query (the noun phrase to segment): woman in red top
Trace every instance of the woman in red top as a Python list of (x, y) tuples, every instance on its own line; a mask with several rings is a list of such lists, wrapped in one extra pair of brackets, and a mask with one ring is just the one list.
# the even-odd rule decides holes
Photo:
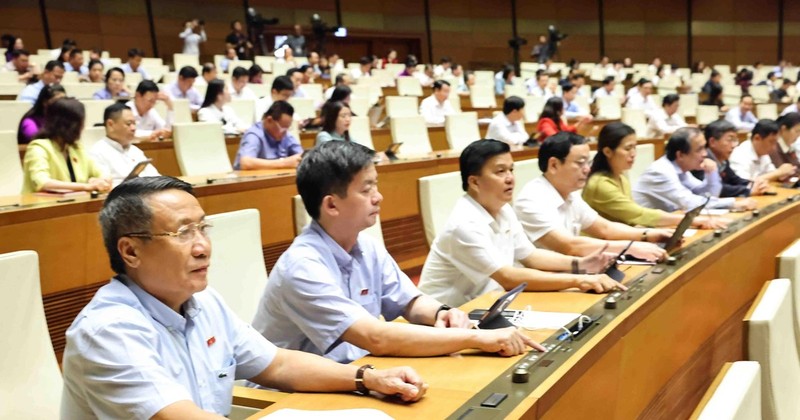
[(562, 118), (564, 111), (564, 104), (562, 99), (558, 97), (551, 97), (546, 103), (538, 121), (536, 131), (539, 133), (537, 139), (540, 143), (550, 136), (562, 131), (577, 133), (578, 128), (585, 123), (585, 119), (579, 120), (577, 124), (573, 126), (568, 124)]

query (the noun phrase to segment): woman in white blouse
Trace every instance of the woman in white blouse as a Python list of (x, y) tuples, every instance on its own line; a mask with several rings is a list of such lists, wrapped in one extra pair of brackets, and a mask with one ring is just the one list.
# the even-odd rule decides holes
[(201, 108), (198, 112), (198, 120), (201, 122), (217, 122), (222, 123), (225, 134), (241, 134), (248, 128), (242, 122), (228, 103), (232, 100), (226, 84), (223, 80), (217, 79), (213, 79), (208, 85), (205, 98)]

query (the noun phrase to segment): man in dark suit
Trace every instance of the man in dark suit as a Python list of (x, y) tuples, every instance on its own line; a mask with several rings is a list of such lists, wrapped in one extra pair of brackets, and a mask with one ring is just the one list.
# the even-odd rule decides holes
[[(733, 124), (725, 120), (718, 120), (709, 124), (705, 129), (705, 136), (707, 140), (708, 158), (715, 161), (722, 180), (723, 187), (719, 197), (743, 197), (761, 194), (768, 189), (768, 184), (762, 180), (754, 181), (751, 186), (751, 181), (740, 177), (731, 169), (728, 160), (734, 148), (738, 143), (737, 131)], [(705, 173), (701, 171), (692, 171), (693, 175), (702, 181)]]

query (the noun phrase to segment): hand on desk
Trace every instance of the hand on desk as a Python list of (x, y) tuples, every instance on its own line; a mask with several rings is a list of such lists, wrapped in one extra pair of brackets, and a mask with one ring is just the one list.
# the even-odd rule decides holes
[(423, 397), (427, 390), (428, 386), (414, 370), (408, 367), (398, 367), (394, 368), (381, 370), (369, 369), (364, 372), (364, 385), (368, 389), (389, 396), (395, 395), (407, 402), (417, 401)]
[(578, 286), (581, 291), (587, 292), (604, 293), (616, 289), (627, 290), (627, 287), (609, 277), (607, 274), (596, 274), (594, 275), (581, 275)]
[(480, 349), (486, 352), (497, 353), (503, 356), (513, 356), (527, 352), (528, 347), (541, 351), (547, 351), (544, 347), (521, 332), (515, 327), (507, 327), (507, 328), (488, 330), (479, 330), (481, 343)]
[(738, 211), (746, 211), (755, 209), (757, 207), (757, 203), (754, 199), (750, 198), (744, 198), (742, 199), (737, 199), (733, 206), (733, 210)]
[(765, 192), (769, 190), (769, 182), (762, 178), (757, 178), (753, 183), (750, 191), (750, 195), (755, 196), (759, 195), (763, 195)]
[[(668, 254), (666, 250), (653, 243), (645, 242), (633, 242), (627, 252), (627, 253), (637, 258), (649, 261), (661, 261), (667, 258)], [(668, 235), (665, 239), (658, 241), (661, 242), (665, 242), (672, 235)]]
[(605, 246), (586, 256), (579, 259), (578, 264), (578, 273), (603, 273), (616, 261), (616, 254), (605, 252), (608, 247), (608, 243)]
[(434, 324), (434, 327), (445, 328), (471, 328), (472, 324), (469, 319), (468, 315), (459, 309), (453, 308), (446, 311), (439, 312)]

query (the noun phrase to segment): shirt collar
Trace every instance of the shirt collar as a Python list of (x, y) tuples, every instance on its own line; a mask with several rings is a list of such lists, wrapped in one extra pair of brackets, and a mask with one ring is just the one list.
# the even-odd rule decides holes
[(130, 149), (130, 145), (126, 148), (124, 148), (121, 144), (107, 136), (105, 136), (102, 140), (106, 142), (112, 148), (120, 153), (124, 153), (128, 150)]
[(536, 199), (541, 199), (541, 202), (550, 203), (554, 204), (558, 209), (567, 202), (571, 203), (572, 199), (572, 195), (571, 193), (567, 195), (566, 201), (559, 192), (545, 176), (542, 176), (533, 181), (542, 183), (545, 187), (545, 191), (542, 192), (548, 196), (539, 197)]
[(473, 221), (488, 225), (496, 231), (502, 231), (507, 224), (508, 224), (502, 216), (503, 210), (507, 204), (503, 206), (498, 214), (498, 218), (496, 219), (479, 203), (472, 197), (468, 194), (463, 195), (471, 205), (475, 211), (474, 217), (469, 218), (470, 221)]
[(669, 161), (666, 156), (662, 157), (665, 159), (671, 164), (678, 175), (685, 173), (686, 172), (682, 170), (675, 161)]
[(351, 251), (349, 253), (340, 246), (319, 224), (316, 220), (312, 220), (308, 228), (320, 236), (325, 244), (331, 251), (338, 266), (343, 268), (350, 267), (354, 259), (362, 255), (361, 247), (358, 240)]
[[(258, 122), (257, 124), (259, 128), (264, 135), (265, 138), (268, 143), (274, 147), (278, 146), (283, 140), (283, 139), (278, 140), (272, 137), (266, 130), (264, 126), (263, 127), (263, 122)], [(288, 136), (288, 131), (287, 134)]]
[(116, 278), (127, 286), (137, 298), (148, 313), (153, 319), (168, 329), (178, 330), (183, 333), (186, 329), (187, 319), (191, 319), (197, 316), (201, 310), (198, 306), (194, 296), (190, 297), (182, 306), (184, 316), (176, 312), (143, 289), (125, 274), (120, 274)]

